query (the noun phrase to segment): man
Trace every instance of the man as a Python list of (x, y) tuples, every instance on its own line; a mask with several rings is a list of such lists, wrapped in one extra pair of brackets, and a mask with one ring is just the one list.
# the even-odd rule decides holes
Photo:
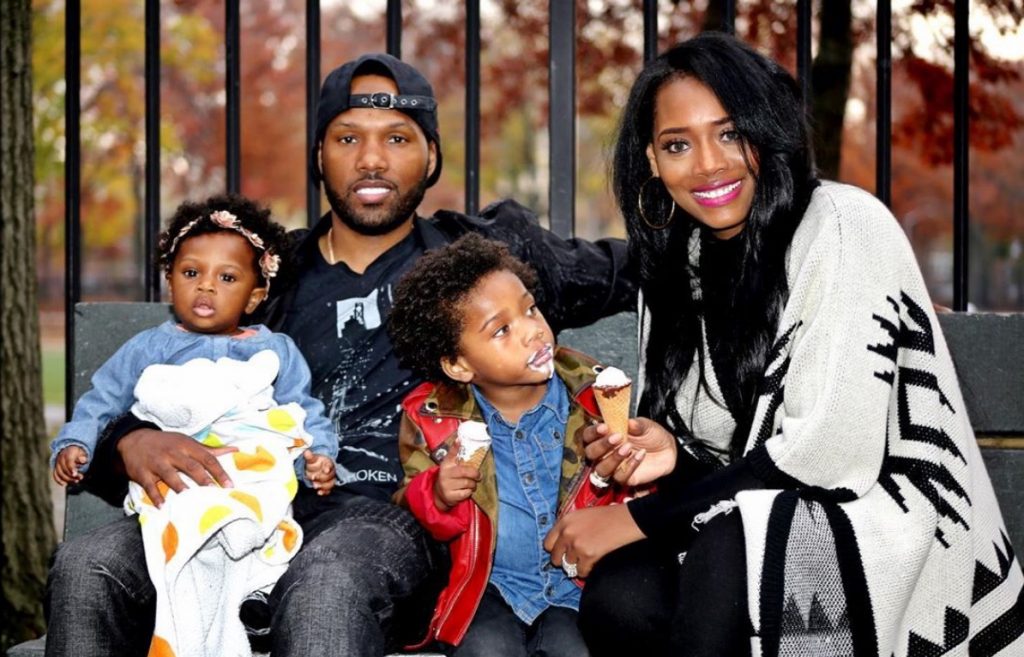
[[(448, 243), (470, 230), (507, 242), (513, 253), (535, 266), (542, 282), (537, 301), (555, 331), (633, 307), (637, 290), (622, 241), (563, 240), (539, 227), (533, 214), (511, 201), (499, 203), (474, 218), (445, 210), (426, 220), (415, 215), (426, 189), (437, 181), (443, 165), (433, 89), (417, 70), (388, 55), (370, 54), (345, 64), (326, 77), (318, 104), (316, 144), (309, 158), (314, 177), (323, 184), (331, 209), (311, 231), (297, 231), (291, 262), (275, 285), (263, 321), (293, 337), (311, 366), (314, 393), (324, 402), (339, 436), (338, 486), (325, 498), (299, 493), (294, 510), (305, 531), (305, 544), (271, 594), (273, 654), (375, 656), (423, 638), (433, 601), (448, 571), (445, 550), (428, 538), (410, 514), (388, 500), (402, 481), (397, 439), (401, 399), (420, 382), (398, 364), (385, 329), (393, 285), (423, 252)], [(49, 655), (145, 653), (152, 627), (154, 593), (145, 570), (137, 522), (128, 518), (62, 546), (56, 554), (48, 588)], [(229, 483), (213, 453), (187, 437), (139, 427), (130, 418), (113, 429), (98, 451), (89, 479), (112, 499), (124, 481), (117, 471), (142, 484), (154, 501), (161, 501), (158, 480), (178, 491), (183, 472), (200, 483)]]

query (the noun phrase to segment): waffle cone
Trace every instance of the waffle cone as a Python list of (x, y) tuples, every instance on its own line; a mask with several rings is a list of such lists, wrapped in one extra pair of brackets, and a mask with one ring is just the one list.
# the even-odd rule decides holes
[(624, 438), (628, 436), (628, 426), (631, 392), (631, 384), (616, 388), (595, 388), (595, 397), (603, 418), (604, 423), (608, 425), (612, 433), (620, 433)]
[(488, 446), (481, 446), (464, 459), (459, 459), (460, 463), (478, 468), (480, 467), (488, 451)]

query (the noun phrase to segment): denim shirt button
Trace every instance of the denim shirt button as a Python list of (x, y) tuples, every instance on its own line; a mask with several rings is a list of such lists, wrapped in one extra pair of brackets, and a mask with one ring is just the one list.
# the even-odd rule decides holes
[(523, 475), (522, 479), (523, 479), (524, 483), (528, 484), (532, 484), (534, 480), (534, 475), (532, 472), (528, 472)]
[(554, 586), (552, 586), (548, 585), (545, 590), (546, 594), (549, 598), (553, 598), (555, 593), (555, 589)]
[(515, 433), (515, 438), (518, 440), (522, 440), (524, 439), (524, 435), (523, 431), (519, 430), (518, 429)]
[(548, 522), (548, 515), (546, 514), (541, 514), (538, 518), (538, 523), (542, 526), (546, 526)]
[(557, 430), (555, 430), (552, 435), (556, 441), (560, 441), (562, 437), (561, 432)]

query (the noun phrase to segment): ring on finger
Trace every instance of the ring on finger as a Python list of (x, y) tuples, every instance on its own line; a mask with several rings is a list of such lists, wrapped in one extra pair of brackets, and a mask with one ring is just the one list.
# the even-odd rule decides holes
[(595, 487), (601, 489), (608, 487), (611, 477), (602, 475), (595, 469), (592, 469), (589, 476), (590, 483)]
[(570, 561), (567, 559), (567, 555), (563, 552), (562, 567), (567, 577), (572, 578), (576, 578), (578, 575), (578, 564)]

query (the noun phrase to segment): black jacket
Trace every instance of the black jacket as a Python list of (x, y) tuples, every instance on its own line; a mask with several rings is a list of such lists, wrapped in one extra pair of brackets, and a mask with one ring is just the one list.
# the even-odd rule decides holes
[[(588, 325), (601, 318), (624, 310), (635, 311), (638, 290), (636, 268), (628, 262), (626, 243), (619, 239), (603, 239), (592, 242), (579, 239), (564, 239), (543, 228), (532, 211), (513, 200), (506, 199), (489, 205), (476, 217), (442, 209), (430, 218), (416, 217), (417, 227), (428, 249), (443, 247), (469, 232), (476, 232), (485, 237), (506, 243), (512, 254), (532, 266), (538, 273), (540, 288), (535, 295), (539, 307), (556, 334), (563, 329)], [(331, 215), (328, 211), (312, 229), (299, 229), (291, 232), (291, 253), (280, 277), (273, 282), (270, 298), (259, 308), (253, 320), (278, 331), (291, 307), (296, 277), (307, 268), (311, 258), (319, 257), (318, 239), (331, 227)]]

